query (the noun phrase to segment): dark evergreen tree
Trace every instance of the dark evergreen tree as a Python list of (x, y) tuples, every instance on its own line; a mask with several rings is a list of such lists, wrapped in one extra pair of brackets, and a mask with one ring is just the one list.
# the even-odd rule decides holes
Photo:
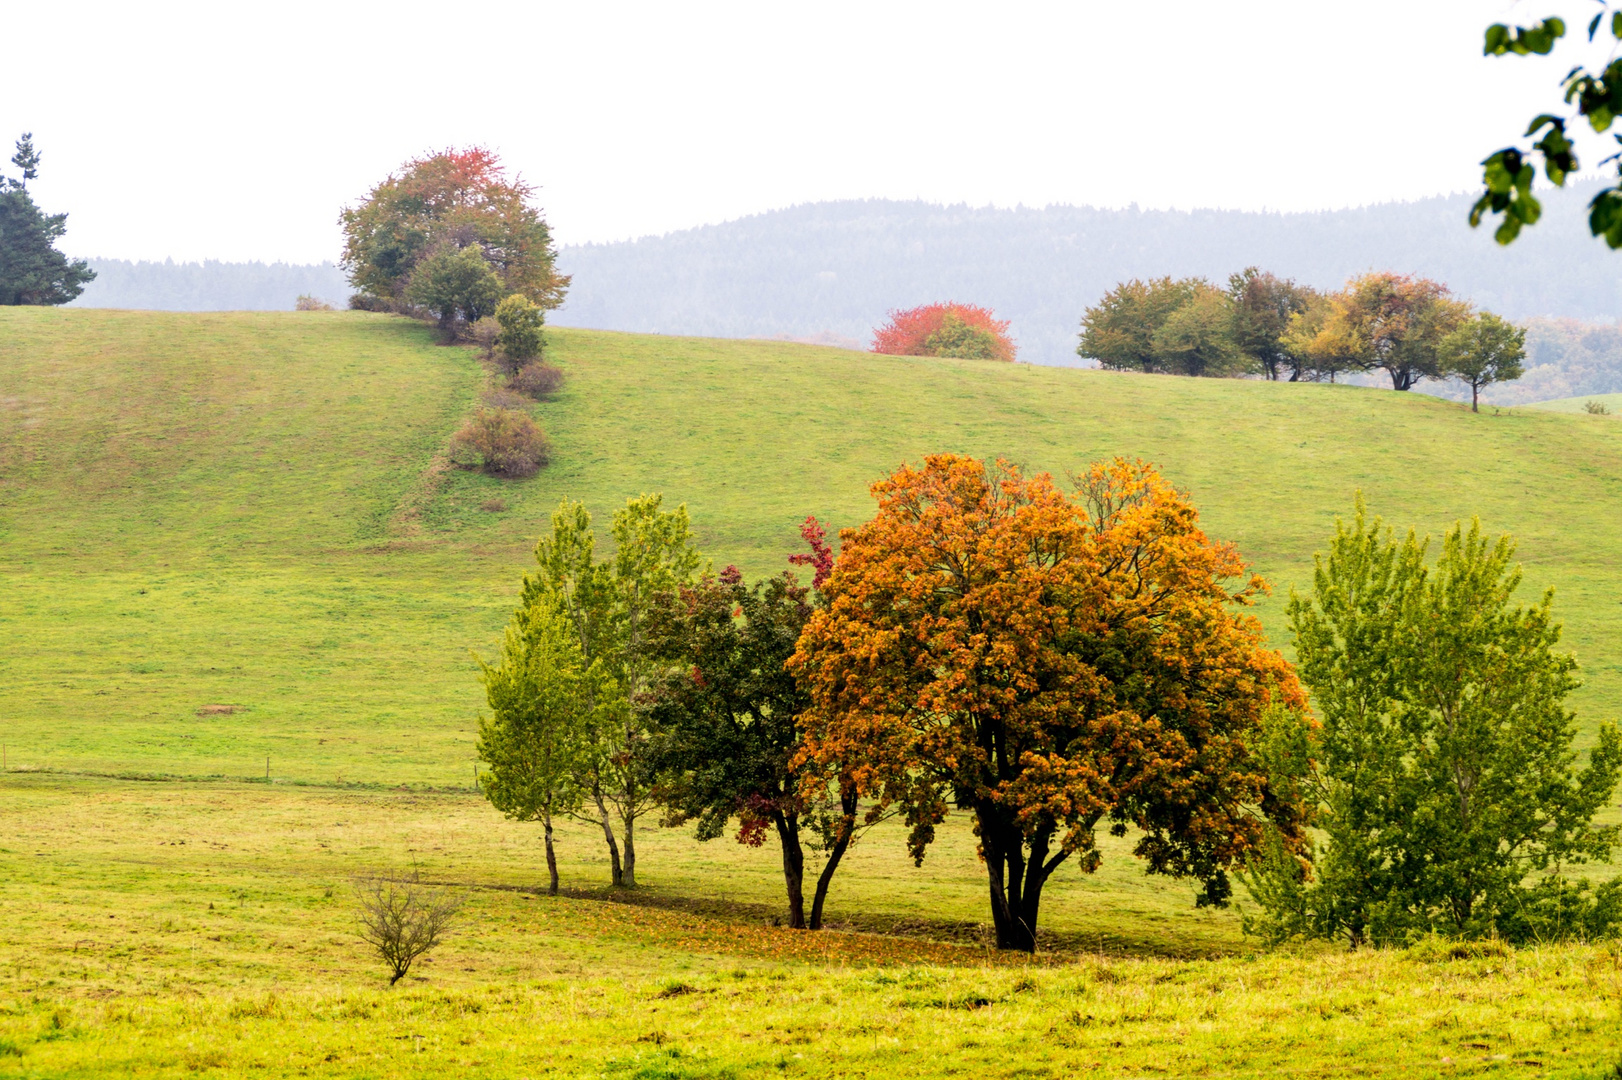
[(45, 215), (34, 203), (25, 185), (37, 177), (40, 156), (33, 146), (30, 133), (25, 133), (18, 141), (11, 162), (21, 173), (21, 180), (0, 176), (0, 305), (62, 305), (76, 298), (96, 275), (83, 260), (70, 260), (53, 246), (64, 233), (67, 214)]

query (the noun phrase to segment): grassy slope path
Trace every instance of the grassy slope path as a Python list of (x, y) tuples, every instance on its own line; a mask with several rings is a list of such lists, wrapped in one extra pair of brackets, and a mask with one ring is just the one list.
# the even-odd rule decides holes
[[(469, 350), (434, 347), (426, 330), (401, 320), (355, 313), (207, 315), (11, 309), (0, 313), (0, 722), (12, 765), (244, 776), (262, 772), (267, 754), (278, 778), (459, 783), (472, 777), (471, 718), (480, 703), (467, 649), (492, 647), (538, 531), (560, 497), (582, 498), (602, 516), (632, 494), (656, 489), (690, 506), (706, 553), (756, 574), (776, 572), (805, 513), (848, 526), (870, 513), (866, 484), (904, 460), (953, 449), (1062, 473), (1112, 453), (1147, 457), (1194, 495), (1210, 532), (1233, 541), (1279, 589), (1261, 613), (1279, 641), (1282, 595), (1310, 579), (1311, 557), (1359, 488), (1390, 522), (1432, 531), (1471, 513), (1519, 538), (1530, 594), (1550, 585), (1588, 682), (1575, 701), (1586, 723), (1622, 712), (1622, 422), (1527, 409), (1477, 415), (1433, 398), (1348, 387), (1198, 380), (869, 355), (801, 345), (550, 330), (551, 354), (570, 374), (564, 394), (538, 411), (555, 444), (556, 462), (532, 480), (512, 484), (456, 471), (424, 491), (421, 479), (475, 397), (483, 375)], [(243, 705), (235, 715), (197, 716), (209, 704)]]

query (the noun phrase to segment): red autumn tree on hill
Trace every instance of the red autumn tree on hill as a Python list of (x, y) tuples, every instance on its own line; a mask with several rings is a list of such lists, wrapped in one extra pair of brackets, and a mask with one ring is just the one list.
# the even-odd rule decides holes
[(1016, 348), (1007, 333), (1008, 321), (996, 319), (991, 309), (947, 301), (890, 313), (889, 323), (875, 331), (872, 351), (880, 354), (986, 359), (1011, 362), (1015, 359)]

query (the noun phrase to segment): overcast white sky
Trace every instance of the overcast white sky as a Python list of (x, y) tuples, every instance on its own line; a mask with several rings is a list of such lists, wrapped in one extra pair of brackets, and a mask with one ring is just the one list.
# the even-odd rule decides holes
[[(1506, 0), (1361, 0), (1351, 3), (1136, 0), (961, 4), (945, 2), (685, 3), (213, 3), (8, 6), (0, 141), (31, 129), (46, 161), (34, 194), (47, 210), (71, 212), (65, 251), (99, 257), (317, 261), (337, 254), (336, 213), (409, 156), (450, 145), (487, 144), (541, 190), (541, 201), (562, 243), (611, 240), (716, 222), (799, 202), (852, 197), (920, 198), (946, 203), (1323, 209), (1475, 188), (1480, 157), (1512, 140), (1532, 114), (1557, 103), (1557, 81), (1581, 51), (1572, 40), (1547, 59), (1481, 57), (1480, 37), (1487, 22), (1547, 14)], [(1550, 0), (1546, 7), (1584, 19), (1595, 5)]]

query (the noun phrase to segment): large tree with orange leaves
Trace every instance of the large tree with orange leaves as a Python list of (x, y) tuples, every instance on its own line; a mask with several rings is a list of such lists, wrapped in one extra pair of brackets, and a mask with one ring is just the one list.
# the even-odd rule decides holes
[(569, 279), (557, 273), (551, 234), (539, 208), (533, 205), (535, 188), (516, 177), (509, 177), (495, 154), (482, 148), (445, 151), (410, 161), (375, 187), (359, 206), (344, 209), (339, 220), (346, 235), (342, 263), (355, 287), (364, 294), (387, 300), (401, 300), (419, 263), (432, 253), (465, 250), (475, 245), (500, 280), (503, 294), (522, 294), (546, 310), (560, 306)]
[(1258, 622), (1239, 612), (1266, 584), (1253, 576), (1232, 592), (1226, 584), (1245, 569), (1234, 547), (1207, 539), (1190, 502), (1147, 465), (1119, 460), (1093, 467), (1068, 495), (1046, 473), (1027, 478), (1005, 462), (991, 470), (971, 457), (944, 454), (873, 485), (879, 513), (863, 527), (842, 533), (842, 548), (790, 664), (814, 701), (803, 719), (807, 756), (845, 763), (864, 793), (902, 808), (911, 825), (910, 851), (920, 861), (951, 806), (970, 812), (988, 874), (992, 911), (999, 947), (1034, 951), (1041, 893), (1052, 872), (1072, 857), (1087, 872), (1098, 867), (1097, 827), (1140, 830), (1136, 851), (1152, 872), (1194, 876), (1203, 883), (1202, 903), (1224, 903), (1231, 891), (1226, 871), (1262, 847), (1270, 824), (1291, 848), (1303, 841), (1302, 801), (1272, 782), (1260, 744), (1267, 723), (1304, 724), (1305, 696), (1285, 660), (1264, 645)]

